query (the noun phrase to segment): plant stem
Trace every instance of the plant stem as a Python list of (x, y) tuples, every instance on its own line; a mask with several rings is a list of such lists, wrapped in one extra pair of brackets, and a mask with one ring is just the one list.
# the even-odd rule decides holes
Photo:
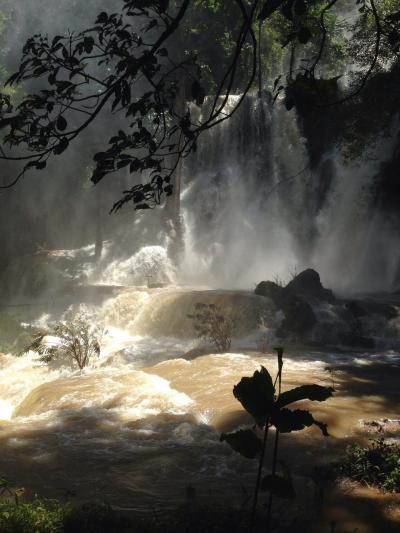
[[(283, 359), (283, 355), (284, 351), (282, 347), (275, 348), (277, 353), (278, 365), (278, 369), (277, 378), (275, 381), (275, 385), (278, 380), (278, 399), (281, 394), (282, 381)], [(279, 438), (279, 432), (277, 428), (276, 429), (273, 454), (272, 467), (272, 484), (273, 486), (276, 474), (277, 462), (278, 458)], [(268, 533), (270, 533), (271, 525), (272, 508), (273, 496), (273, 492), (274, 491), (270, 490), (267, 510), (266, 531)]]
[(258, 468), (257, 478), (256, 483), (252, 509), (251, 522), (251, 527), (250, 531), (252, 532), (254, 531), (256, 511), (260, 486), (263, 467), (268, 438), (269, 428), (269, 419), (267, 419), (265, 427), (263, 443)]
[[(279, 438), (279, 432), (280, 431), (276, 430), (274, 446), (272, 466), (272, 479), (274, 480), (276, 474), (277, 460), (278, 456)], [(273, 494), (272, 489), (269, 494), (268, 506), (267, 509), (266, 532), (270, 533), (271, 523), (272, 508)]]

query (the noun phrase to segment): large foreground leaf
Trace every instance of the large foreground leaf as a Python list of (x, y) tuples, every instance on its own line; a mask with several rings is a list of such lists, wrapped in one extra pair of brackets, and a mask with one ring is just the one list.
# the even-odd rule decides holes
[(255, 371), (252, 377), (245, 377), (234, 387), (233, 392), (234, 396), (253, 417), (258, 425), (264, 425), (268, 416), (271, 414), (271, 409), (274, 399), (274, 387), (271, 376), (266, 368), (262, 366), (260, 371)]
[(304, 385), (282, 393), (277, 400), (276, 405), (280, 407), (285, 407), (291, 403), (296, 402), (301, 400), (324, 401), (330, 397), (331, 397), (334, 391), (333, 387), (325, 387), (318, 385)]
[(262, 447), (262, 442), (252, 430), (240, 430), (233, 433), (222, 433), (220, 438), (221, 442), (226, 441), (234, 450), (238, 452), (242, 455), (247, 458), (254, 458), (261, 451)]

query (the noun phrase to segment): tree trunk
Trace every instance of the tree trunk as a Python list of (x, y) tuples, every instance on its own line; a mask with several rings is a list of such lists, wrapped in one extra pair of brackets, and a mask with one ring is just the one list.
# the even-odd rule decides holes
[[(176, 262), (179, 255), (182, 249), (183, 243), (183, 227), (181, 213), (181, 189), (183, 174), (183, 161), (181, 158), (178, 163), (176, 159), (170, 163), (173, 165), (177, 164), (173, 177), (173, 195), (168, 199), (166, 209), (168, 229), (170, 238), (170, 257)], [(186, 112), (186, 104), (185, 77), (183, 76), (178, 80), (179, 86), (174, 107), (174, 111), (178, 120), (184, 116)], [(180, 130), (175, 141), (179, 151), (182, 149), (183, 141), (180, 137)]]
[(95, 212), (95, 249), (94, 258), (96, 262), (100, 260), (103, 248), (103, 235), (102, 218), (102, 214), (100, 194), (100, 189), (98, 185), (96, 185), (95, 190), (96, 201)]

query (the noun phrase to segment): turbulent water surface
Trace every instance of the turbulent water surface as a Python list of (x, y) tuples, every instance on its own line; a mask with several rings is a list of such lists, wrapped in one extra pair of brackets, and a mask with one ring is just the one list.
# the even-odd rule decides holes
[[(106, 324), (101, 357), (81, 372), (67, 368), (48, 368), (39, 363), (34, 352), (18, 358), (4, 354), (1, 359), (2, 377), (0, 388), (0, 437), (2, 449), (0, 470), (32, 492), (59, 497), (106, 500), (125, 509), (169, 508), (184, 500), (188, 485), (196, 489), (198, 498), (205, 500), (227, 498), (233, 502), (242, 503), (254, 480), (255, 467), (251, 461), (241, 458), (219, 441), (220, 433), (250, 422), (232, 393), (233, 385), (262, 365), (275, 372), (276, 366), (271, 344), (265, 353), (260, 353), (260, 339), (273, 338), (273, 328), (276, 312), (268, 299), (244, 292), (172, 289), (143, 289), (121, 289), (96, 309), (98, 319)], [(334, 399), (312, 406), (315, 417), (328, 422), (331, 438), (323, 438), (317, 428), (284, 438), (282, 456), (300, 481), (311, 473), (315, 454), (323, 463), (336, 456), (350, 437), (362, 438), (369, 434), (361, 420), (398, 419), (398, 353), (392, 351), (361, 353), (346, 353), (339, 350), (321, 351), (298, 347), (287, 352), (285, 362), (284, 388), (303, 383), (333, 384), (337, 390)], [(188, 314), (197, 301), (217, 304), (240, 320), (230, 353), (202, 355), (194, 349), (197, 344)], [(314, 482), (307, 477), (307, 489), (301, 497), (313, 500)], [(299, 499), (296, 509), (300, 509), (305, 500)], [(292, 453), (297, 445), (301, 452)]]

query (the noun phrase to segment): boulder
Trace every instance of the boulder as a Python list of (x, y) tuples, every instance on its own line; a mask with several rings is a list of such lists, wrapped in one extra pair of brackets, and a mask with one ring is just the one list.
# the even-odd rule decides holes
[(294, 336), (298, 340), (308, 336), (316, 323), (316, 317), (310, 304), (302, 297), (298, 295), (292, 290), (287, 287), (282, 287), (271, 281), (263, 281), (256, 286), (255, 293), (271, 299), (279, 310), (283, 311), (285, 317), (277, 332), (278, 335), (285, 338)]
[(314, 269), (306, 269), (296, 276), (284, 289), (294, 292), (297, 295), (306, 298), (316, 299), (321, 301), (334, 302), (335, 298), (332, 291), (324, 288), (320, 280), (319, 274)]
[(310, 304), (306, 301), (293, 294), (287, 293), (286, 298), (282, 301), (280, 309), (284, 312), (285, 317), (277, 331), (278, 336), (285, 338), (289, 337), (293, 337), (297, 340), (301, 340), (309, 336), (317, 321), (315, 314)]
[(277, 307), (280, 307), (280, 303), (285, 295), (285, 291), (284, 287), (278, 285), (274, 282), (270, 281), (261, 281), (257, 286), (255, 290), (255, 294), (261, 296), (268, 297), (274, 302)]

